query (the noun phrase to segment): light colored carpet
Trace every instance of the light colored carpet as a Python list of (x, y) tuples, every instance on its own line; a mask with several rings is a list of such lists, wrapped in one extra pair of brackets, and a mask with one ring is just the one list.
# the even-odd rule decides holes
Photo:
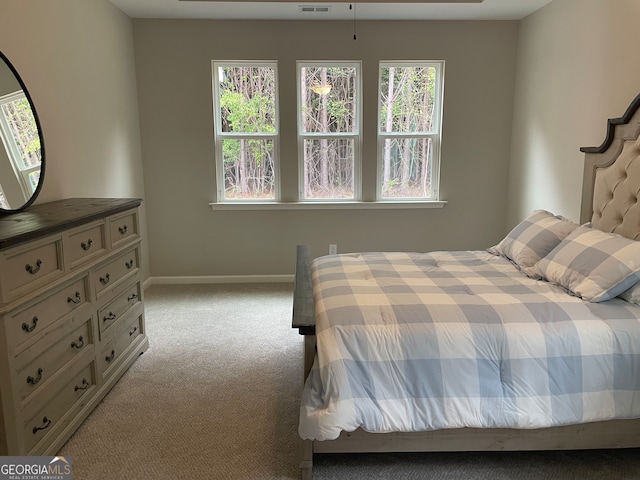
[[(297, 423), (302, 371), (303, 339), (291, 327), (292, 285), (210, 285), (158, 286), (146, 290), (146, 317), (150, 348), (136, 362), (61, 450), (60, 454), (72, 456), (75, 480), (254, 480), (298, 479), (298, 456)], [(640, 449), (623, 450), (568, 452), (525, 452), (326, 455), (315, 458), (314, 480), (556, 480), (623, 480), (640, 479)]]
[(298, 476), (297, 416), (302, 375), (303, 340), (291, 326), (292, 285), (247, 286), (151, 286), (145, 293), (146, 324), (150, 347), (134, 364), (63, 448), (60, 454), (72, 456), (75, 480), (145, 479), (163, 480), (188, 479), (290, 479)]

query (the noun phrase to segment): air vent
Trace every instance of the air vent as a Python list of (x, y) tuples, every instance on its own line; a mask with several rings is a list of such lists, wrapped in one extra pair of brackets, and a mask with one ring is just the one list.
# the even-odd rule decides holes
[(299, 7), (299, 11), (301, 12), (308, 13), (315, 13), (313, 12), (324, 13), (329, 12), (330, 6), (305, 5), (300, 5)]

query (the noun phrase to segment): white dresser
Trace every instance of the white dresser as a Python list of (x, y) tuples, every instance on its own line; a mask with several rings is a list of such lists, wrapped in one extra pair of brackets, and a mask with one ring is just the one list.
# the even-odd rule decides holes
[(77, 198), (36, 205), (22, 212), (0, 215), (0, 370), (0, 455), (54, 455), (149, 344), (145, 332), (141, 267), (139, 213), (140, 199), (81, 199)]

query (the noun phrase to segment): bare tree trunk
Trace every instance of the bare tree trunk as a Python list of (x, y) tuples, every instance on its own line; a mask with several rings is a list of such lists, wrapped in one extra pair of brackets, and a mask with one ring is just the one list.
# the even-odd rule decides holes
[[(263, 155), (262, 148), (263, 147), (259, 148), (261, 162), (254, 165), (255, 172), (253, 176), (254, 180), (253, 180), (255, 191), (258, 196), (262, 196), (264, 189), (264, 177), (263, 170), (264, 172), (263, 163), (264, 160)], [(255, 92), (252, 92), (258, 94), (262, 96), (264, 91), (263, 78), (263, 74), (257, 73), (257, 82)], [(261, 123), (266, 120), (265, 113), (261, 109), (258, 113), (259, 118)]]
[(237, 158), (233, 165), (232, 169), (233, 173), (233, 176), (229, 179), (230, 183), (229, 187), (234, 193), (236, 195), (238, 194), (239, 186), (239, 179), (240, 175), (239, 170), (239, 162)]
[[(395, 67), (389, 67), (389, 82), (387, 92), (386, 109), (387, 109), (385, 125), (385, 132), (391, 132), (392, 127), (393, 111), (394, 82), (395, 76)], [(387, 139), (385, 141), (383, 165), (383, 182), (382, 184), (383, 192), (387, 189), (390, 179), (391, 149), (391, 141)]]
[[(430, 167), (431, 163), (430, 161), (431, 157), (430, 154), (432, 146), (432, 139), (423, 139), (422, 156), (421, 183), (424, 197), (428, 196), (428, 190), (430, 190), (430, 175), (431, 171)], [(421, 127), (422, 131), (431, 131), (431, 110), (432, 108), (428, 82), (423, 94), (423, 107), (425, 112), (422, 116), (423, 123)], [(428, 69), (425, 69), (420, 76), (428, 78)]]
[(239, 176), (241, 197), (245, 197), (249, 191), (247, 179), (246, 151), (246, 140), (242, 139), (240, 142), (239, 168)]
[[(240, 165), (240, 187), (241, 195), (243, 198), (249, 193), (247, 169), (247, 140), (242, 139), (240, 142), (240, 157), (239, 161)], [(247, 73), (245, 68), (241, 68), (241, 75), (240, 79), (241, 91), (245, 99), (249, 97), (248, 86), (248, 82), (243, 82), (242, 79)]]
[(322, 189), (326, 192), (329, 188), (329, 174), (328, 167), (329, 163), (328, 140), (326, 139), (320, 139), (320, 185)]
[[(406, 139), (402, 140), (404, 141), (403, 152), (401, 162), (401, 193), (403, 196), (407, 196), (409, 192), (409, 188), (411, 180), (411, 168), (412, 162), (411, 153), (412, 139)], [(409, 127), (410, 116), (406, 116), (405, 125)]]
[(424, 197), (428, 197), (429, 180), (430, 168), (429, 170), (430, 158), (430, 151), (431, 139), (427, 138), (422, 138), (422, 151), (421, 174), (421, 180), (422, 194)]
[[(401, 192), (403, 196), (408, 196), (408, 186), (409, 188), (411, 174), (410, 170), (411, 166), (411, 147), (412, 143), (410, 139), (405, 139), (404, 142), (401, 166)], [(411, 132), (411, 117), (410, 113), (412, 112), (413, 98), (411, 86), (411, 82), (406, 82), (405, 93), (403, 96), (403, 100), (405, 104), (403, 111), (407, 112), (404, 119), (404, 132)]]
[[(320, 183), (323, 190), (328, 190), (329, 186), (329, 171), (328, 166), (329, 162), (328, 153), (328, 139), (320, 139)], [(321, 105), (321, 112), (320, 110), (322, 131), (325, 134), (328, 130), (328, 117), (326, 95), (320, 95)], [(328, 81), (327, 78), (327, 70), (324, 66), (321, 70), (321, 84), (326, 85)]]
[[(311, 158), (311, 152), (308, 151), (306, 142), (304, 142), (303, 147), (303, 194), (305, 198), (310, 196), (310, 180)], [(308, 105), (308, 94), (307, 73), (306, 67), (301, 67), (301, 104), (303, 107)], [(309, 130), (308, 119), (305, 115), (302, 120), (304, 122), (303, 131), (306, 132)]]

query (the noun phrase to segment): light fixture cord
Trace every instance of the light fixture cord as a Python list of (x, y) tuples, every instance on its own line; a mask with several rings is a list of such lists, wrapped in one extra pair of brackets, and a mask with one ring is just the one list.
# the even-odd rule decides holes
[(355, 40), (357, 39), (356, 32), (356, 1), (358, 0), (354, 0), (354, 2), (349, 4), (351, 5), (349, 6), (350, 10), (353, 10), (353, 39)]

